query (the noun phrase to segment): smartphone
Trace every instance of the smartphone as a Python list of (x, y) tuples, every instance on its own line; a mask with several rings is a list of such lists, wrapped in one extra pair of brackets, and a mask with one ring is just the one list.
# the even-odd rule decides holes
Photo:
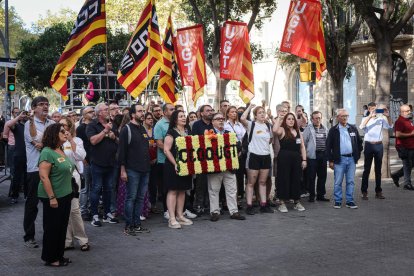
[(384, 113), (384, 109), (377, 109), (374, 111), (378, 114), (383, 114)]

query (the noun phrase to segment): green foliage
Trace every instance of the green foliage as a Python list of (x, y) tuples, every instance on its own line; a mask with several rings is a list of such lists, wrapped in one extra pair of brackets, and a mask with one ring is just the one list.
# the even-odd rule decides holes
[[(48, 28), (40, 35), (36, 38), (27, 39), (22, 41), (18, 57), (20, 64), (19, 70), (17, 71), (19, 83), (23, 86), (23, 90), (28, 93), (33, 90), (44, 91), (50, 86), (49, 81), (53, 71), (68, 41), (69, 35), (72, 29), (73, 22), (59, 23)], [(113, 64), (115, 73), (120, 62), (129, 39), (130, 35), (120, 32), (108, 32), (108, 45), (109, 59)], [(77, 73), (87, 73), (96, 72), (100, 60), (105, 58), (105, 44), (100, 44), (95, 46), (82, 57), (80, 58), (74, 71)]]
[(47, 11), (45, 16), (40, 16), (40, 17), (32, 26), (33, 31), (38, 34), (39, 34), (43, 33), (46, 29), (54, 25), (61, 24), (65, 24), (69, 22), (74, 22), (76, 18), (77, 14), (78, 13), (68, 8), (63, 8), (56, 12), (57, 13), (52, 13), (52, 11), (48, 10)]

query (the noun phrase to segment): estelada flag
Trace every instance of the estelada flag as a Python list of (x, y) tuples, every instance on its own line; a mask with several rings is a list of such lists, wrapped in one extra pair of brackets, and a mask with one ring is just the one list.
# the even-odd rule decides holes
[(204, 92), (204, 87), (207, 83), (205, 62), (205, 57), (203, 39), (203, 33), (202, 24), (180, 29), (177, 30), (177, 36), (174, 40), (174, 45), (176, 52), (177, 61), (183, 86), (192, 86), (192, 99), (195, 105), (197, 100)]
[(162, 53), (162, 48), (156, 9), (154, 4), (155, 0), (148, 0), (141, 15), (136, 28), (130, 40), (120, 66), (117, 77), (118, 82), (135, 98), (140, 95), (160, 68), (163, 60)]
[(163, 98), (166, 103), (175, 103), (178, 99), (178, 76), (177, 78), (178, 69), (174, 51), (173, 38), (173, 30), (171, 14), (170, 12), (164, 38), (162, 50), (163, 54), (163, 65), (162, 63), (158, 84), (158, 91), (159, 95)]
[(316, 63), (317, 71), (317, 79), (320, 80), (322, 72), (326, 69), (326, 59), (325, 44), (322, 17), (322, 6), (319, 0), (291, 0), (289, 11), (287, 18), (283, 38), (281, 44), (280, 51), (290, 53), (312, 62)]
[(249, 103), (254, 96), (254, 82), (252, 60), (247, 24), (242, 22), (238, 22), (226, 21), (221, 31), (220, 69), (220, 77), (224, 79), (240, 80), (240, 88), (239, 95), (245, 103)]
[(106, 32), (106, 23), (105, 0), (86, 0), (78, 15), (73, 28), (70, 34), (69, 41), (60, 57), (51, 77), (50, 83), (53, 88), (60, 92), (64, 100), (67, 100), (67, 79), (74, 69), (79, 58), (83, 56), (90, 48), (97, 44), (106, 43), (107, 39)]

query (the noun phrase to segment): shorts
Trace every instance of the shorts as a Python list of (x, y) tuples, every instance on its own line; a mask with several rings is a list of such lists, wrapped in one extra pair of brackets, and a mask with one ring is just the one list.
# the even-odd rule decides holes
[(268, 155), (259, 155), (252, 153), (249, 152), (247, 158), (246, 166), (248, 169), (255, 170), (261, 170), (270, 169), (271, 167), (271, 158), (270, 154)]

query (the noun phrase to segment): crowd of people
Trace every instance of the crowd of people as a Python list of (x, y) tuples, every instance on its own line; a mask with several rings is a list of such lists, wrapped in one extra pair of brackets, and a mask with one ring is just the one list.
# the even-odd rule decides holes
[[(392, 175), (395, 185), (399, 186), (399, 178), (404, 176), (405, 190), (414, 190), (410, 178), (414, 155), (414, 127), (412, 121), (412, 107), (402, 104), (399, 119), (392, 123), (387, 106), (370, 103), (359, 128), (348, 123), (349, 113), (345, 108), (337, 111), (337, 124), (329, 128), (322, 124), (322, 113), (316, 110), (308, 116), (300, 104), (292, 112), (289, 101), (277, 104), (275, 116), (263, 107), (251, 104), (246, 107), (233, 106), (226, 100), (220, 101), (220, 108), (217, 112), (209, 105), (203, 105), (195, 112), (186, 113), (182, 105), (164, 104), (151, 104), (145, 107), (139, 104), (121, 109), (116, 102), (83, 107), (80, 115), (72, 111), (64, 115), (56, 111), (49, 115), (49, 100), (45, 97), (35, 97), (31, 104), (31, 113), (13, 108), (13, 118), (5, 124), (3, 135), (8, 144), (8, 155), (12, 178), (9, 195), (12, 204), (17, 203), (22, 191), (25, 201), (23, 229), (25, 245), (30, 248), (38, 248), (35, 236), (35, 221), (37, 217), (39, 200), (43, 205), (43, 236), (42, 259), (48, 266), (66, 266), (72, 261), (64, 257), (64, 251), (74, 249), (77, 241), (82, 251), (88, 251), (90, 247), (83, 221), (89, 221), (93, 227), (102, 227), (103, 223), (116, 224), (123, 218), (125, 235), (131, 236), (151, 232), (142, 222), (160, 213), (168, 222), (168, 227), (175, 229), (190, 226), (197, 216), (209, 215), (212, 222), (217, 222), (227, 210), (231, 219), (241, 220), (258, 213), (289, 212), (288, 206), (300, 212), (305, 210), (301, 200), (329, 202), (325, 188), (328, 167), (334, 170), (333, 208), (339, 209), (343, 206), (342, 183), (345, 177), (345, 206), (354, 209), (358, 208), (354, 198), (356, 165), (364, 148), (364, 170), (361, 183), (362, 200), (368, 200), (368, 180), (373, 159), (375, 166), (375, 199), (385, 199), (381, 186), (381, 169), (384, 149), (383, 144), (384, 131), (394, 127), (398, 154), (403, 161), (403, 168)], [(176, 160), (176, 138), (191, 135), (203, 135), (207, 132), (221, 134), (232, 132), (236, 134), (240, 168), (234, 171), (184, 176), (179, 176)], [(364, 132), (364, 139), (360, 136), (359, 131)]]

